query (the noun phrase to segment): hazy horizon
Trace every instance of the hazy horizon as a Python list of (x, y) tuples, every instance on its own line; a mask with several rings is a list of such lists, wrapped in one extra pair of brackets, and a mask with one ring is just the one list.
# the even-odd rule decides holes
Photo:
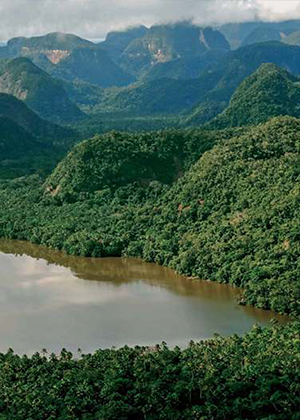
[(56, 32), (73, 33), (84, 38), (96, 41), (105, 39), (107, 33), (113, 30), (120, 30), (130, 27), (140, 25), (151, 26), (155, 24), (171, 23), (176, 21), (189, 20), (196, 24), (205, 25), (218, 25), (226, 23), (233, 23), (258, 20), (269, 21), (295, 20), (300, 17), (300, 2), (295, 0), (163, 0), (31, 0), (0, 0), (1, 25), (0, 32), (0, 42), (5, 42), (13, 37), (22, 36), (39, 36), (47, 33)]

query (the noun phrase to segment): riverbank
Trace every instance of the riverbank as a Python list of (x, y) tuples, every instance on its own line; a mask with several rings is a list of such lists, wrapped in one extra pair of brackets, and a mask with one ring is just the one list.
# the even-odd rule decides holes
[(298, 229), (299, 223), (299, 120), (287, 117), (273, 119), (257, 127), (223, 132), (191, 131), (182, 132), (172, 131), (142, 134), (112, 133), (86, 141), (76, 146), (57, 167), (46, 181), (36, 177), (0, 182), (0, 237), (30, 241), (72, 254), (90, 257), (125, 256), (136, 257), (170, 267), (182, 274), (241, 287), (244, 291), (243, 302), (258, 308), (269, 309), (296, 317), (300, 315), (300, 299), (299, 264), (300, 246)]
[(64, 346), (74, 353), (79, 346), (84, 352), (92, 352), (99, 348), (121, 347), (125, 345), (152, 345), (164, 341), (172, 348), (178, 346), (185, 348), (192, 339), (197, 341), (212, 338), (216, 332), (224, 336), (235, 334), (242, 335), (251, 329), (253, 325), (270, 326), (270, 322), (274, 317), (283, 326), (290, 320), (273, 312), (246, 306), (241, 307), (235, 302), (240, 293), (236, 287), (198, 280), (194, 281), (177, 274), (171, 269), (129, 258), (93, 258), (69, 256), (59, 251), (52, 251), (44, 247), (22, 242), (1, 240), (0, 245), (0, 267), (1, 313), (5, 318), (5, 323), (0, 323), (0, 352), (12, 347), (17, 353), (31, 355), (36, 351), (46, 347), (49, 352), (59, 353)]

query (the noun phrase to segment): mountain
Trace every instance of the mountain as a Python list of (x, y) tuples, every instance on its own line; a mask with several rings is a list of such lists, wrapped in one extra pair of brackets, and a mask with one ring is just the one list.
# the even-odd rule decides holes
[[(167, 32), (169, 31), (168, 39), (163, 40), (166, 45), (170, 42), (170, 49), (174, 48), (174, 52), (175, 58), (167, 61), (160, 61), (154, 62), (152, 56), (152, 62), (145, 75), (144, 79), (152, 80), (164, 77), (177, 78), (182, 79), (198, 77), (201, 71), (210, 64), (216, 61), (224, 53), (228, 50), (228, 46), (222, 37), (219, 37), (219, 45), (216, 32), (208, 28), (204, 29), (206, 39), (205, 40), (208, 46), (213, 45), (212, 49), (210, 48), (200, 56), (191, 54), (186, 54), (183, 48), (179, 44), (180, 51), (177, 51), (176, 41), (176, 33), (182, 25), (177, 24), (172, 26), (172, 31), (168, 25), (164, 26), (165, 32), (163, 36), (167, 37)], [(98, 44), (100, 48), (108, 52), (111, 58), (119, 64), (131, 58), (126, 57), (127, 52), (136, 44), (140, 44), (143, 54), (145, 54), (145, 49), (142, 45), (148, 37), (148, 35), (158, 43), (160, 34), (156, 32), (160, 29), (152, 27), (150, 30), (144, 26), (140, 26), (117, 32), (111, 32), (107, 35), (106, 40)], [(191, 41), (194, 41), (194, 35), (189, 39), (183, 38), (182, 44), (186, 41), (187, 47)], [(127, 47), (130, 48), (121, 56)], [(188, 32), (184, 36), (189, 36)]]
[(117, 31), (109, 32), (106, 37), (105, 41), (99, 43), (98, 46), (103, 50), (105, 50), (114, 61), (118, 61), (121, 55), (128, 45), (134, 40), (138, 38), (142, 38), (147, 32), (148, 28), (142, 25), (131, 28), (129, 28), (123, 31)]
[(125, 49), (120, 58), (120, 63), (122, 67), (133, 74), (143, 74), (152, 66), (158, 63), (164, 63), (176, 59), (182, 58), (182, 59), (195, 57), (199, 56), (208, 51), (216, 49), (227, 50), (230, 48), (228, 43), (223, 35), (218, 31), (211, 28), (204, 28), (188, 23), (177, 23), (175, 24), (153, 26), (147, 31), (143, 37), (134, 39)]
[(67, 56), (56, 64), (47, 69), (53, 76), (70, 81), (82, 81), (102, 87), (121, 86), (127, 85), (135, 80), (133, 77), (112, 61), (107, 52), (103, 51), (99, 48), (94, 46), (90, 48), (78, 48), (74, 50)]
[(297, 32), (294, 32), (290, 35), (284, 38), (283, 41), (285, 43), (291, 45), (295, 45), (300, 46), (300, 31), (295, 31)]
[(44, 120), (27, 107), (23, 101), (19, 100), (13, 96), (4, 93), (0, 93), (0, 116), (8, 119), (12, 121), (32, 136), (45, 142), (59, 142), (77, 137), (76, 133), (73, 130), (61, 127), (60, 126)]
[[(296, 75), (300, 73), (300, 47), (289, 45), (274, 41), (270, 42), (253, 44), (228, 53), (201, 73), (199, 77), (194, 79), (178, 80), (164, 78), (142, 82), (119, 90), (107, 91), (101, 98), (98, 107), (98, 111), (129, 112), (152, 115), (176, 113), (185, 111), (185, 118), (193, 114), (193, 121), (204, 123), (223, 110), (227, 105), (233, 93), (243, 80), (257, 70), (261, 64), (270, 62), (287, 69)], [(209, 107), (209, 112), (205, 112), (205, 107)]]
[(275, 41), (282, 41), (284, 37), (283, 35), (278, 29), (270, 27), (259, 27), (255, 29), (242, 41), (241, 46), (251, 45), (252, 44), (260, 42)]
[[(251, 42), (263, 41), (267, 38), (270, 40), (274, 40), (278, 39), (278, 33), (283, 41), (286, 36), (292, 35), (292, 33), (300, 30), (300, 20), (289, 20), (287, 21), (269, 22), (257, 21), (253, 22), (233, 23), (223, 25), (218, 28), (224, 35), (233, 49), (239, 48), (245, 41), (248, 45)], [(247, 37), (249, 41), (246, 41)]]
[(112, 61), (108, 54), (100, 49), (98, 45), (74, 35), (59, 33), (53, 33), (42, 36), (30, 38), (14, 38), (9, 41), (6, 47), (0, 48), (0, 57), (12, 58), (21, 57), (26, 57), (33, 61), (35, 64), (52, 76), (68, 80), (82, 80), (105, 87), (110, 86), (120, 86), (128, 84), (134, 80), (133, 77), (128, 74)]
[(218, 115), (210, 124), (213, 127), (219, 129), (231, 127), (250, 125), (256, 125), (266, 121), (272, 117), (283, 115), (288, 115), (300, 118), (300, 80), (285, 70), (273, 64), (263, 64), (256, 72), (243, 81), (234, 94), (231, 99), (229, 105), (222, 114)]
[(0, 61), (0, 92), (10, 94), (24, 101), (28, 107), (37, 113), (43, 118), (53, 122), (64, 123), (68, 123), (82, 119), (84, 115), (75, 104), (71, 102), (61, 83), (53, 78), (34, 64), (28, 58), (17, 58), (10, 60)]
[(50, 61), (55, 61), (55, 51), (57, 51), (56, 59), (59, 60), (59, 54), (63, 54), (64, 51), (66, 55), (71, 51), (77, 48), (81, 48), (93, 46), (94, 44), (89, 41), (72, 34), (68, 34), (56, 32), (41, 36), (28, 38), (22, 37), (13, 38), (7, 42), (7, 48), (9, 55), (21, 55), (28, 52), (33, 51), (41, 51), (48, 57)]

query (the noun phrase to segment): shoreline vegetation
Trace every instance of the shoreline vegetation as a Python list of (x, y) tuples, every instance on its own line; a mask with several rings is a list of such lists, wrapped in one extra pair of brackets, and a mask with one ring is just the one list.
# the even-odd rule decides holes
[[(93, 264), (98, 261), (100, 262), (103, 258), (108, 260), (115, 259), (127, 262), (129, 260), (137, 261), (142, 264), (154, 264), (163, 269), (170, 270), (174, 275), (185, 279), (190, 282), (203, 282), (209, 284), (215, 284), (230, 288), (235, 291), (234, 299), (237, 305), (261, 309), (254, 306), (247, 305), (243, 298), (244, 291), (242, 288), (230, 283), (219, 283), (209, 279), (205, 280), (195, 276), (188, 276), (181, 274), (174, 269), (168, 266), (163, 266), (156, 262), (148, 262), (140, 257), (124, 256), (126, 255), (118, 256), (93, 257), (68, 254), (63, 250), (59, 250), (25, 240), (22, 241), (13, 239), (0, 238), (0, 253), (8, 254), (12, 254), (16, 256), (21, 256), (25, 255), (38, 260), (43, 260), (47, 262), (47, 264), (53, 264), (64, 268), (68, 268), (80, 278), (85, 279), (81, 268), (79, 268), (83, 260), (86, 262), (85, 266), (89, 266), (89, 264)], [(285, 314), (280, 314), (276, 312), (273, 312), (276, 317), (270, 318), (270, 321), (278, 322), (280, 325), (284, 325), (290, 322), (297, 320), (297, 317), (292, 317)], [(113, 274), (107, 274), (109, 279), (113, 279)], [(100, 275), (101, 280), (105, 279)], [(76, 273), (78, 269), (80, 273)], [(266, 311), (266, 309), (261, 310)]]
[(46, 350), (42, 354), (36, 353), (31, 357), (15, 355), (12, 350), (0, 355), (0, 420), (50, 419), (61, 420), (93, 420), (97, 419), (114, 420), (138, 420), (143, 419), (168, 420), (224, 420), (230, 418), (238, 420), (252, 419), (285, 420), (299, 420), (300, 386), (300, 323), (296, 322), (283, 327), (274, 324), (272, 328), (255, 327), (242, 337), (235, 335), (228, 338), (217, 336), (209, 340), (191, 344), (187, 349), (182, 350), (177, 347), (171, 351), (164, 342), (154, 348), (140, 347), (105, 350), (99, 350), (94, 353), (75, 357), (64, 348), (60, 355), (47, 355)]
[(76, 255), (97, 257), (106, 256), (132, 256), (171, 267), (181, 274), (239, 286), (245, 290), (243, 297), (244, 303), (292, 316), (299, 316), (300, 287), (298, 262), (299, 250), (298, 226), (299, 180), (299, 135), (300, 121), (291, 117), (278, 117), (256, 127), (239, 128), (216, 131), (198, 129), (135, 133), (111, 132), (80, 143), (73, 148), (45, 181), (36, 176), (0, 182), (0, 236), (9, 239), (26, 240)]
[[(220, 337), (192, 344), (186, 349), (169, 349), (164, 342), (154, 348), (142, 347), (100, 350), (76, 357), (64, 349), (59, 356), (45, 352), (20, 357), (11, 350), (0, 356), (0, 420), (300, 420), (300, 404), (300, 153), (299, 20), (270, 24), (271, 32), (259, 22), (225, 26), (216, 30), (201, 28), (189, 23), (143, 27), (109, 35), (105, 41), (97, 45), (72, 35), (55, 33), (33, 38), (14, 38), (0, 49), (0, 72), (2, 87), (0, 98), (0, 238), (26, 241), (83, 257), (129, 256), (167, 266), (184, 275), (232, 285), (243, 289), (242, 303), (290, 316), (294, 320), (283, 327), (274, 322), (270, 328), (255, 327), (243, 336)], [(88, 137), (98, 131), (107, 133), (79, 142), (83, 135)], [(163, 128), (158, 131), (140, 131), (146, 128)], [(129, 132), (108, 131), (116, 127)]]
[[(207, 290), (211, 290), (209, 298), (214, 294), (220, 297), (223, 293), (224, 303), (225, 303), (229, 293), (232, 300), (232, 305), (245, 306), (245, 311), (257, 311), (254, 316), (257, 317), (254, 324), (254, 318), (252, 325), (263, 325), (266, 327), (270, 326), (273, 321), (281, 325), (285, 325), (298, 319), (291, 316), (285, 315), (269, 310), (257, 308), (246, 304), (243, 299), (243, 289), (235, 285), (226, 283), (219, 283), (214, 281), (201, 279), (195, 276), (185, 276), (177, 272), (172, 268), (163, 266), (156, 263), (150, 263), (138, 257), (128, 257), (124, 256), (120, 257), (85, 257), (67, 254), (63, 251), (32, 243), (28, 241), (8, 240), (0, 238), (0, 254), (9, 254), (19, 257), (28, 256), (38, 261), (43, 260), (49, 265), (55, 265), (70, 270), (75, 277), (80, 279), (87, 280), (91, 279), (102, 282), (113, 282), (117, 279), (118, 283), (122, 284), (126, 278), (125, 283), (135, 281), (141, 277), (135, 277), (138, 272), (137, 267), (143, 267), (147, 269), (145, 279), (148, 284), (148, 270), (153, 271), (150, 276), (151, 280), (150, 284), (165, 287), (169, 290), (169, 282), (165, 283), (165, 276), (169, 276), (173, 286), (170, 290), (181, 295), (182, 290), (188, 287), (189, 293), (196, 297), (203, 298), (203, 294), (198, 287), (203, 287)], [(133, 267), (133, 272), (126, 271), (132, 263), (137, 265)], [(223, 335), (222, 331), (217, 328), (210, 334), (217, 333)], [(227, 332), (225, 336), (235, 333), (234, 329), (230, 334)], [(207, 299), (208, 295), (204, 293), (204, 298)], [(125, 341), (122, 345), (128, 344)], [(200, 335), (199, 340), (203, 340)], [(140, 274), (144, 273), (144, 269)], [(237, 333), (240, 335), (244, 333)]]

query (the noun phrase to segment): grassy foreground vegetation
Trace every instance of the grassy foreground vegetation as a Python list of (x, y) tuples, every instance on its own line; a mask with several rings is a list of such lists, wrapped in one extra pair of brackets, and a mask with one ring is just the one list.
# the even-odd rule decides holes
[(283, 328), (277, 325), (270, 329), (255, 328), (243, 337), (235, 336), (228, 338), (216, 337), (205, 342), (193, 343), (186, 349), (170, 349), (164, 344), (151, 349), (145, 347), (125, 348), (117, 350), (101, 350), (75, 358), (68, 352), (63, 350), (60, 356), (36, 354), (31, 357), (13, 355), (12, 351), (0, 355), (0, 415), (2, 420), (27, 420), (32, 419), (47, 420), (181, 420), (263, 420), (298, 420), (300, 416), (299, 408), (300, 404), (300, 323), (293, 323)]

